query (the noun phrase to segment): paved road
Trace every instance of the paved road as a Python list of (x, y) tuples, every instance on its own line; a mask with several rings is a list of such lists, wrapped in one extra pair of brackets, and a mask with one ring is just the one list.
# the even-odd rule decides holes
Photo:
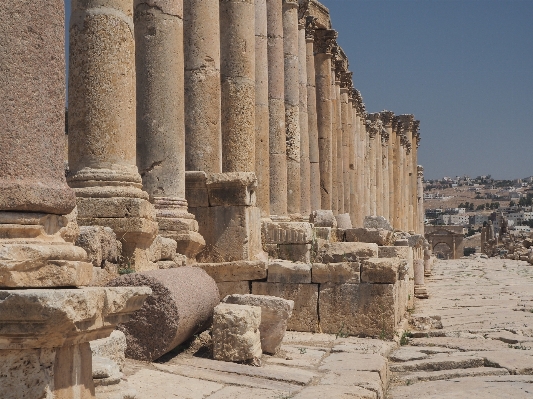
[(441, 316), (442, 329), (433, 329), (415, 334), (420, 338), (411, 338), (409, 343), (391, 354), (389, 366), (392, 373), (392, 381), (387, 397), (392, 399), (423, 398), (447, 399), (454, 398), (533, 398), (533, 267), (525, 262), (499, 259), (469, 259), (440, 261), (435, 264), (432, 277), (426, 281), (431, 298), (416, 301), (415, 315)]

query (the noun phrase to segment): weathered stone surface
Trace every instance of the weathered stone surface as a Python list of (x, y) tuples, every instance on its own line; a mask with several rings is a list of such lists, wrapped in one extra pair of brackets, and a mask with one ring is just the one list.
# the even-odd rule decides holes
[(300, 284), (311, 283), (311, 265), (304, 263), (296, 263), (288, 261), (278, 260), (274, 260), (269, 263), (268, 268), (268, 273), (267, 282), (272, 283), (287, 283)]
[(437, 354), (429, 358), (422, 360), (413, 360), (390, 365), (390, 370), (396, 372), (415, 371), (419, 371), (423, 370), (432, 371), (446, 370), (464, 368), (473, 368), (482, 367), (484, 364), (484, 359), (482, 356), (478, 355), (467, 356), (462, 354)]
[(337, 228), (347, 230), (345, 229), (350, 229), (352, 228), (352, 224), (349, 213), (343, 213), (345, 214), (340, 214), (335, 216), (335, 218), (337, 222)]
[(325, 245), (319, 255), (322, 259), (322, 263), (331, 263), (354, 262), (362, 258), (376, 258), (378, 254), (378, 245), (373, 243), (342, 242), (332, 242)]
[(277, 297), (258, 295), (231, 295), (224, 298), (223, 302), (233, 304), (255, 306), (261, 307), (261, 323), (259, 328), (260, 332), (262, 352), (273, 354), (277, 352), (281, 345), (282, 340), (286, 332), (288, 319), (291, 317), (294, 306), (294, 301)]
[(428, 358), (428, 354), (421, 351), (416, 348), (405, 347), (397, 350), (392, 353), (389, 359), (395, 362), (403, 362), (415, 360), (419, 360)]
[(262, 234), (264, 242), (268, 244), (308, 244), (312, 242), (313, 238), (313, 231), (311, 223), (301, 222), (274, 222), (268, 221), (262, 223)]
[(199, 268), (189, 267), (181, 267), (176, 269), (160, 270), (124, 275), (110, 282), (110, 286), (149, 286), (152, 290), (152, 294), (146, 301), (142, 308), (133, 314), (129, 322), (119, 325), (118, 329), (125, 333), (127, 342), (126, 356), (134, 359), (153, 361), (172, 349), (196, 333), (200, 332), (209, 327), (214, 308), (219, 302), (219, 293), (215, 281)]
[(176, 257), (177, 251), (176, 253), (177, 244), (175, 240), (161, 236), (162, 235), (157, 235), (149, 249), (149, 258), (152, 262), (165, 261), (171, 261)]
[(261, 321), (261, 307), (255, 306), (240, 305), (221, 303), (215, 307), (213, 317), (212, 335), (213, 339), (213, 356), (215, 360), (230, 361), (250, 361), (259, 362), (262, 355), (260, 333), (259, 328)]
[(272, 251), (268, 251), (270, 256), (276, 258), (285, 259), (290, 261), (297, 262), (309, 263), (311, 260), (311, 244), (269, 244), (276, 246), (274, 253), (274, 256), (270, 255)]
[(251, 288), (250, 281), (232, 281), (230, 282), (217, 282), (217, 286), (219, 290), (220, 301), (228, 295), (237, 294), (245, 295), (243, 294), (250, 294)]
[(96, 356), (93, 354), (92, 358), (93, 362), (92, 367), (92, 376), (95, 381), (95, 386), (104, 385), (109, 385), (120, 382), (122, 375), (117, 364), (112, 360), (106, 357)]
[(380, 246), (378, 250), (379, 258), (395, 258), (408, 259), (412, 259), (413, 255), (411, 247), (395, 246)]
[(298, 399), (313, 399), (325, 397), (339, 399), (348, 399), (352, 398), (363, 399), (376, 399), (377, 397), (375, 392), (356, 386), (335, 386), (329, 385), (327, 386), (310, 386), (305, 388), (294, 396), (291, 398)]
[(487, 351), (481, 353), (485, 360), (486, 366), (505, 368), (510, 374), (533, 375), (533, 355), (528, 351), (517, 351), (516, 349), (512, 351), (507, 350), (495, 351)]
[(267, 271), (268, 267), (266, 262), (260, 261), (236, 261), (232, 262), (212, 263), (198, 263), (193, 266), (202, 269), (217, 282), (235, 282), (245, 280), (259, 280), (267, 278)]
[(118, 366), (120, 371), (123, 369), (125, 362), (126, 338), (123, 332), (118, 330), (114, 330), (109, 337), (96, 340), (90, 342), (90, 345), (93, 356), (98, 356), (108, 358), (115, 362)]
[(393, 231), (393, 228), (387, 219), (386, 219), (382, 216), (365, 216), (364, 223), (364, 228), (371, 229), (383, 229)]
[(105, 261), (113, 263), (118, 263), (120, 259), (122, 246), (120, 242), (116, 240), (116, 235), (111, 228), (98, 226), (80, 226), (80, 233), (76, 241), (76, 245), (83, 248), (87, 252), (88, 260), (92, 263), (94, 267), (105, 267)]
[(348, 284), (355, 284), (360, 282), (360, 263), (356, 262), (346, 262), (342, 263), (331, 263), (327, 264), (319, 263), (314, 263), (312, 266), (312, 283), (325, 283)]
[(350, 228), (345, 231), (345, 237), (346, 241), (351, 242), (360, 242), (375, 243), (381, 246), (385, 246), (390, 245), (393, 235), (392, 231), (384, 229), (360, 228)]
[(286, 284), (280, 283), (252, 282), (252, 294), (257, 295), (265, 295), (279, 297), (294, 301), (294, 308), (293, 313), (288, 322), (287, 329), (297, 331), (318, 332), (318, 313), (317, 309), (318, 303), (318, 284)]
[(310, 218), (310, 222), (316, 227), (324, 227), (337, 228), (337, 221), (331, 210), (314, 210), (311, 214)]
[(361, 261), (361, 282), (366, 283), (376, 283), (393, 284), (407, 275), (407, 261), (401, 259), (389, 258), (369, 258)]
[(319, 306), (320, 325), (323, 332), (335, 334), (341, 333), (353, 335), (359, 335), (392, 339), (396, 325), (400, 321), (396, 309), (396, 293), (395, 286), (391, 284), (337, 284), (327, 283), (320, 285)]
[(438, 329), (442, 329), (443, 327), (440, 315), (415, 314), (411, 314), (409, 321), (409, 324), (413, 326), (415, 329), (423, 331), (427, 330)]

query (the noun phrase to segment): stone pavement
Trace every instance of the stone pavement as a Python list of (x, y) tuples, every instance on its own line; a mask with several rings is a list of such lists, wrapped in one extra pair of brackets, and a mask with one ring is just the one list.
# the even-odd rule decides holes
[(390, 355), (391, 385), (387, 396), (391, 399), (416, 398), (533, 398), (533, 267), (526, 262), (500, 259), (469, 258), (455, 260), (439, 261), (435, 264), (432, 277), (426, 280), (430, 295), (429, 299), (416, 301), (416, 314), (440, 315), (443, 328), (415, 333), (408, 346), (402, 346)]
[(332, 335), (294, 332), (287, 332), (279, 354), (275, 356), (262, 355), (263, 367), (217, 361), (194, 355), (191, 351), (171, 352), (158, 361), (151, 363), (127, 360), (124, 374), (131, 386), (138, 391), (137, 399), (165, 399), (169, 398), (192, 399), (277, 399), (288, 398), (303, 399), (332, 398), (339, 399), (348, 398), (379, 399), (384, 398), (389, 379), (388, 362), (387, 357), (396, 346), (395, 342)]

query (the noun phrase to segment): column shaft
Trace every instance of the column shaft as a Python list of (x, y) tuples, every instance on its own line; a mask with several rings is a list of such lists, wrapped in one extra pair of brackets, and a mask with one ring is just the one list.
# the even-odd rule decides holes
[[(376, 162), (377, 133), (375, 132), (375, 128), (371, 127), (372, 131), (370, 132), (368, 137), (369, 141), (369, 153), (368, 157), (369, 167), (369, 175), (370, 199), (369, 197), (370, 205), (370, 216), (377, 216), (377, 199)], [(367, 125), (367, 130), (369, 127)]]
[[(222, 169), (221, 99), (220, 55), (219, 0), (183, 0), (184, 26), (184, 52), (185, 128), (185, 139), (186, 149), (185, 156), (186, 170), (193, 171), (204, 171), (208, 173), (220, 173)], [(179, 106), (183, 103), (169, 105)]]
[(255, 11), (254, 0), (220, 0), (220, 26), (224, 28), (220, 30), (221, 60), (222, 148), (222, 172), (253, 172), (255, 168)]
[(334, 153), (334, 157), (336, 162), (337, 190), (336, 189), (337, 197), (337, 213), (340, 214), (344, 213), (344, 180), (343, 182), (344, 174), (343, 149), (343, 133), (344, 135), (342, 119), (342, 104), (340, 80), (341, 78), (340, 73), (335, 73), (335, 85), (336, 107), (337, 134), (336, 137), (336, 156)]
[(382, 147), (382, 129), (381, 124), (379, 124), (375, 139), (375, 155), (376, 171), (375, 169), (376, 177), (376, 215), (383, 216), (383, 182)]
[(351, 114), (351, 127), (349, 141), (350, 165), (349, 163), (350, 185), (350, 215), (353, 226), (357, 226), (357, 213), (358, 203), (357, 180), (357, 162), (358, 164), (357, 155), (357, 117), (354, 98), (353, 97), (353, 88), (350, 94), (350, 100), (349, 107)]
[(342, 127), (342, 158), (343, 194), (343, 204), (342, 213), (350, 213), (350, 181), (351, 183), (350, 174), (351, 154), (350, 149), (350, 145), (352, 133), (352, 125), (351, 120), (352, 108), (349, 99), (347, 86), (346, 87), (341, 88), (341, 105)]
[(334, 65), (335, 55), (332, 59), (332, 65), (330, 85), (331, 97), (332, 119), (331, 151), (331, 155), (332, 185), (331, 195), (332, 209), (334, 215), (338, 215), (338, 174), (337, 145), (338, 141), (337, 138), (339, 133), (338, 130), (338, 125), (340, 121), (338, 119), (338, 109), (337, 88), (335, 83), (336, 79)]
[(283, 24), (283, 15), (282, 2), (278, 0), (267, 0), (268, 64), (269, 123), (270, 185), (270, 215), (283, 218), (287, 216), (287, 169), (285, 123), (284, 76)]
[(285, 76), (284, 83), (286, 142), (287, 168), (287, 210), (292, 219), (301, 219), (300, 208), (301, 193), (300, 164), (300, 139), (299, 94), (298, 27), (298, 0), (283, 0), (283, 25), (284, 71)]
[(305, 19), (299, 19), (298, 42), (299, 79), (299, 89), (300, 145), (300, 180), (301, 184), (300, 189), (301, 194), (300, 201), (300, 210), (303, 218), (307, 219), (311, 212), (311, 193), (310, 189), (311, 185), (310, 168), (310, 151), (309, 128), (307, 77), (307, 47), (306, 40)]
[(256, 195), (257, 199), (257, 205), (260, 209), (262, 219), (270, 217), (270, 179), (269, 144), (269, 106), (268, 75), (269, 71), (268, 64), (267, 10), (267, 0), (256, 0), (255, 5), (255, 50), (256, 54), (255, 73), (256, 80), (255, 115), (256, 119), (255, 126), (255, 170), (258, 183), (257, 191)]

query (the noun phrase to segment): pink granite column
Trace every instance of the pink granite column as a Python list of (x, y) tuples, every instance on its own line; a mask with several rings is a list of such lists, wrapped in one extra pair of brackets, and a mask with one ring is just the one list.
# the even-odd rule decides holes
[(298, 0), (283, 0), (283, 20), (284, 76), (285, 120), (286, 136), (287, 172), (287, 208), (289, 215), (292, 220), (301, 220), (300, 207), (301, 194), (300, 165), (300, 137), (299, 94), (298, 25)]
[(309, 15), (306, 19), (306, 54), (307, 92), (309, 148), (310, 172), (310, 209), (313, 210), (321, 209), (320, 167), (319, 146), (319, 140), (317, 120), (317, 96), (315, 66), (314, 46), (315, 34), (315, 18)]
[(333, 160), (332, 145), (333, 113), (333, 109), (331, 97), (332, 91), (331, 61), (332, 57), (332, 49), (335, 44), (335, 40), (337, 36), (337, 32), (330, 30), (315, 30), (315, 58), (317, 110), (317, 119), (319, 150), (320, 175), (321, 209), (332, 210), (332, 193), (333, 189), (332, 180), (333, 176), (332, 169)]
[(269, 72), (268, 57), (267, 14), (267, 0), (255, 0), (255, 51), (256, 55), (255, 70), (256, 83), (255, 112), (256, 119), (255, 126), (255, 171), (258, 183), (256, 195), (257, 201), (257, 205), (260, 209), (262, 219), (270, 217), (270, 172), (269, 139), (269, 103), (268, 76)]
[(184, 115), (185, 139), (186, 150), (184, 155), (186, 170), (191, 171), (203, 171), (207, 173), (220, 173), (222, 169), (221, 98), (220, 51), (219, 0), (183, 0), (183, 42), (184, 76), (179, 78), (184, 80), (185, 99), (184, 103), (185, 111)]
[(270, 211), (272, 219), (287, 219), (287, 169), (286, 146), (285, 113), (284, 86), (284, 61), (283, 38), (283, 3), (278, 0), (267, 0), (267, 24), (268, 46), (268, 84), (269, 106), (269, 137), (270, 181)]
[(221, 67), (222, 159), (222, 172), (253, 172), (255, 168), (255, 0), (220, 0), (220, 41)]
[(300, 153), (300, 209), (303, 220), (308, 220), (311, 210), (311, 198), (310, 155), (309, 126), (307, 80), (307, 45), (306, 41), (305, 16), (299, 10), (298, 33), (298, 52), (299, 74), (299, 97)]

